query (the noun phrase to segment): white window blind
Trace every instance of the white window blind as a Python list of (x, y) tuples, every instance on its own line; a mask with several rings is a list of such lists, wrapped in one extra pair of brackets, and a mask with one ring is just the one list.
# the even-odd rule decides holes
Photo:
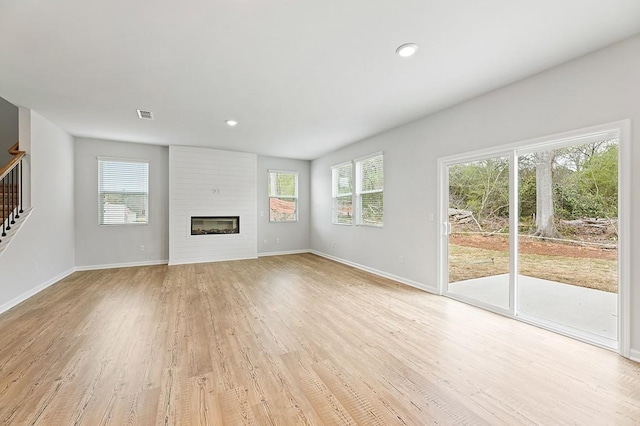
[(149, 165), (147, 161), (111, 159), (98, 158), (98, 174), (99, 225), (148, 224), (148, 197)]
[(356, 223), (360, 225), (383, 226), (383, 194), (384, 186), (383, 155), (380, 153), (356, 161), (356, 204), (357, 208)]
[(269, 212), (269, 218), (270, 222), (296, 222), (298, 219), (298, 172), (269, 170), (268, 172)]
[(353, 202), (352, 181), (353, 183), (352, 162), (332, 166), (332, 194), (333, 198), (332, 219), (332, 223), (337, 224), (347, 224), (351, 225), (353, 222), (352, 206)]

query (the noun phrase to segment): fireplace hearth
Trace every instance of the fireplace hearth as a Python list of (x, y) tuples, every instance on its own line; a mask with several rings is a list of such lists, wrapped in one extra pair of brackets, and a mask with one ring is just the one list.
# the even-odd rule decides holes
[(232, 234), (240, 234), (240, 221), (239, 216), (191, 216), (191, 235), (209, 235)]

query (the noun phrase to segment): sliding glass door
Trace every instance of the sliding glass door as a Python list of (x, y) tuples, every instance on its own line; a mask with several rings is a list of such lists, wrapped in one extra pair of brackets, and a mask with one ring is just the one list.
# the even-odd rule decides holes
[(621, 276), (629, 276), (618, 262), (624, 219), (620, 187), (621, 160), (620, 146), (624, 125), (620, 127), (522, 144), (511, 149), (453, 157), (440, 160), (442, 234), (441, 239), (441, 287), (443, 295), (606, 347), (619, 348), (620, 325), (628, 321), (627, 280), (620, 292)]
[(454, 297), (496, 310), (507, 312), (510, 308), (510, 281), (509, 277), (510, 265), (509, 222), (509, 172), (510, 168), (508, 156), (496, 156), (449, 165), (447, 170), (448, 190), (447, 228), (448, 260), (447, 269), (448, 273), (447, 290)]
[(519, 221), (518, 246), (518, 316), (550, 324), (573, 334), (591, 336), (610, 342), (617, 341), (618, 294), (618, 138), (610, 137), (587, 143), (579, 143), (561, 147), (519, 151), (518, 161)]

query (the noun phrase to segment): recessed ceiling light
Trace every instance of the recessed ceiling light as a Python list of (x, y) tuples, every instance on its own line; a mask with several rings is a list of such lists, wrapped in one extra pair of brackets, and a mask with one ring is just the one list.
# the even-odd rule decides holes
[(238, 121), (231, 119), (225, 121), (227, 125), (231, 127), (235, 127), (238, 123)]
[(409, 57), (415, 54), (418, 49), (418, 45), (417, 45), (413, 43), (407, 43), (399, 46), (396, 50), (396, 54), (397, 54), (402, 57)]

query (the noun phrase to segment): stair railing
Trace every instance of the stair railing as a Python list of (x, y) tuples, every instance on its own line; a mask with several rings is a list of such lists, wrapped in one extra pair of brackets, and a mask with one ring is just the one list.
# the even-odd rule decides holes
[(23, 210), (22, 171), (22, 162), (25, 152), (19, 150), (19, 143), (17, 143), (9, 149), (9, 153), (12, 155), (12, 159), (4, 166), (0, 168), (0, 196), (2, 227), (0, 235), (0, 239), (7, 236), (7, 233), (16, 222)]

